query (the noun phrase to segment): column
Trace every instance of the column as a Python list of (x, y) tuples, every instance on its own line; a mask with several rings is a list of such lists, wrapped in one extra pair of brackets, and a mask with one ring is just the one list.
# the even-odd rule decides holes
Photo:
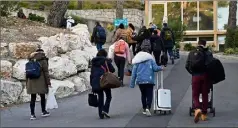
[(218, 26), (217, 19), (218, 16), (217, 11), (218, 5), (218, 1), (216, 1), (214, 0), (213, 3), (213, 17), (214, 25), (213, 23), (214, 33), (214, 40), (215, 50), (219, 50), (218, 36), (217, 33), (218, 33), (217, 30)]
[(144, 15), (145, 20), (144, 25), (147, 26), (148, 26), (149, 22), (148, 24), (149, 20), (149, 16), (150, 18), (149, 13), (149, 0), (145, 0), (145, 17)]

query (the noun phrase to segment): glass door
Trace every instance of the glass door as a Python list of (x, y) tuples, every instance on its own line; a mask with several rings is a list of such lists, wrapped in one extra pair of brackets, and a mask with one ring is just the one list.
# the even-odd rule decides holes
[(166, 17), (167, 12), (165, 11), (166, 9), (165, 7), (166, 3), (164, 2), (152, 1), (150, 2), (149, 11), (150, 15), (149, 16), (149, 23), (153, 22), (152, 23), (156, 25), (157, 25), (157, 27), (161, 28), (163, 23), (163, 20), (166, 20), (167, 16)]

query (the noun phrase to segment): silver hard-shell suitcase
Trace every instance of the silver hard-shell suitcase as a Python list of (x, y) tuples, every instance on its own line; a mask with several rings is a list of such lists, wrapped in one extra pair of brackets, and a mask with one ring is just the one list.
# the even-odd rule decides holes
[[(159, 73), (157, 73), (156, 77), (157, 75), (156, 89), (154, 89), (154, 113), (156, 114), (157, 111), (162, 112), (164, 112), (165, 115), (167, 111), (168, 112), (171, 113), (171, 91), (168, 89), (164, 89), (163, 86), (163, 71), (161, 71), (160, 79), (159, 81)], [(159, 83), (161, 86), (159, 89)], [(160, 80), (160, 83), (159, 82)]]

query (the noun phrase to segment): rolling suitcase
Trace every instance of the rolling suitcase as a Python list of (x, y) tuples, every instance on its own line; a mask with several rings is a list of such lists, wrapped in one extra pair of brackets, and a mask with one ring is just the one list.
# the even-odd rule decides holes
[(155, 112), (155, 115), (158, 110), (161, 114), (163, 112), (165, 115), (167, 111), (168, 112), (171, 113), (171, 91), (168, 89), (164, 89), (163, 86), (163, 71), (161, 71), (161, 79), (160, 77), (161, 84), (160, 82), (161, 86), (159, 89), (159, 73), (157, 73), (157, 77), (156, 88), (154, 91), (154, 114)]

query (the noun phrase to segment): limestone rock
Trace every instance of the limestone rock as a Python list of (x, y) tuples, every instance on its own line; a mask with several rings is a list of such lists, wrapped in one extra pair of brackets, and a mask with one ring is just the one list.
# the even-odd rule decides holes
[(88, 56), (86, 52), (79, 50), (74, 50), (69, 53), (68, 54), (68, 55), (70, 59), (71, 60), (73, 61), (77, 68), (77, 72), (78, 71), (86, 70), (88, 67), (89, 62), (87, 58), (89, 58), (86, 56)]
[[(31, 95), (29, 94), (27, 94), (27, 90), (25, 87), (20, 95), (19, 100), (18, 102), (23, 103), (30, 102), (31, 98)], [(40, 101), (41, 100), (39, 95), (37, 95), (36, 101)]]
[(13, 77), (19, 80), (25, 80), (26, 79), (25, 76), (25, 64), (29, 61), (25, 59), (20, 59), (22, 60), (18, 60), (13, 67)]
[(13, 77), (12, 76), (12, 63), (6, 60), (1, 60), (1, 73), (0, 71), (1, 75), (0, 73), (1, 78), (6, 79)]
[(42, 43), (41, 47), (44, 51), (47, 57), (50, 58), (54, 57), (58, 55), (58, 48), (57, 46), (59, 45), (59, 41), (56, 40), (57, 36), (52, 36), (47, 39), (44, 39)]
[(15, 58), (20, 59), (27, 59), (32, 52), (35, 52), (38, 47), (39, 46), (35, 43), (31, 42), (27, 43), (10, 43), (9, 45), (10, 55)]
[(74, 87), (76, 92), (83, 92), (87, 90), (88, 89), (86, 83), (85, 79), (83, 78), (81, 78), (77, 76), (74, 76), (68, 79), (69, 80), (74, 83), (75, 86)]
[(56, 98), (61, 98), (66, 97), (72, 95), (75, 90), (74, 88), (74, 84), (68, 80), (61, 81), (52, 79), (51, 82), (52, 87), (53, 91), (54, 95), (55, 93)]
[(87, 89), (90, 89), (91, 88), (90, 81), (90, 74), (92, 73), (88, 72), (83, 72), (78, 74), (79, 77), (84, 79), (85, 83)]
[(14, 82), (5, 80), (1, 80), (1, 101), (0, 99), (1, 104), (9, 104), (16, 103), (22, 91), (22, 86), (20, 82)]
[(1, 58), (7, 57), (9, 53), (8, 51), (7, 44), (8, 43), (1, 43), (0, 46), (1, 44), (0, 50), (0, 54)]
[(69, 60), (69, 59), (56, 56), (57, 57), (50, 58), (49, 61), (49, 73), (52, 78), (56, 79), (61, 80), (73, 75), (77, 74), (77, 70), (76, 65), (72, 62), (74, 61)]

